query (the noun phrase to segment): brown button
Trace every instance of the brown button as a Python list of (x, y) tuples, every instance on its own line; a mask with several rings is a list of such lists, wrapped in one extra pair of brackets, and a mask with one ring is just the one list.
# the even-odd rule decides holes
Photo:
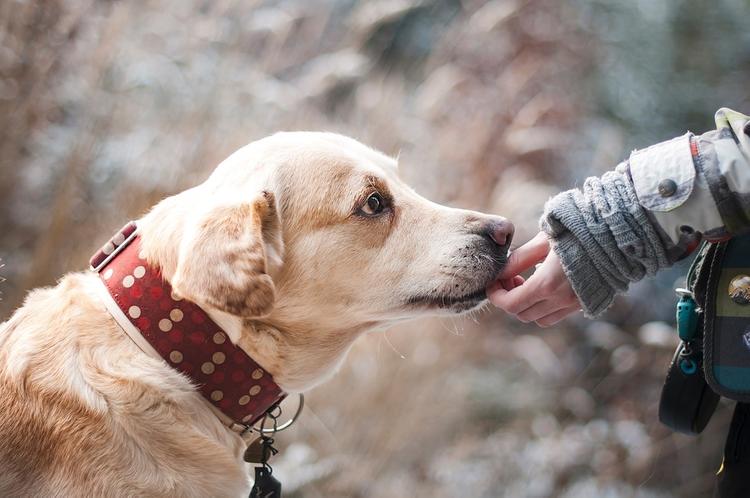
[(746, 275), (736, 275), (730, 282), (728, 292), (731, 300), (737, 304), (742, 305), (746, 305), (750, 304), (750, 276)]
[(677, 185), (675, 181), (670, 179), (666, 179), (661, 181), (658, 185), (658, 190), (659, 194), (663, 197), (671, 197), (676, 193), (677, 189)]

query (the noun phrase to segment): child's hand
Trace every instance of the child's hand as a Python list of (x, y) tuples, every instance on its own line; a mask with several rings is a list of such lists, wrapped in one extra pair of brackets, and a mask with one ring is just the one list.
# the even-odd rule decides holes
[[(506, 266), (496, 281), (488, 287), (487, 292), (489, 299), (494, 305), (510, 314), (514, 315), (522, 322), (535, 322), (542, 327), (553, 325), (581, 308), (577, 298), (564, 272), (558, 257), (550, 247), (549, 241), (545, 233), (541, 232), (530, 241), (513, 251)], [(535, 272), (526, 281), (518, 275), (541, 262)]]

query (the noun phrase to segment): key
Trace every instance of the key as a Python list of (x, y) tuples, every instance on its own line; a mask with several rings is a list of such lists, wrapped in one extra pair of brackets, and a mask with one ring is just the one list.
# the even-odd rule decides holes
[(264, 467), (256, 467), (255, 472), (255, 482), (250, 494), (250, 498), (281, 498), (281, 484), (278, 480), (274, 478), (270, 471)]

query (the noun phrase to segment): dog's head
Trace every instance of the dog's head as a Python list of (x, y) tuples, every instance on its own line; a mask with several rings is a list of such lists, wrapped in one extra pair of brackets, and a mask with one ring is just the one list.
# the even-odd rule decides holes
[[(222, 163), (204, 184), (163, 201), (144, 221), (144, 243), (149, 259), (160, 266), (176, 292), (207, 309), (239, 319), (243, 329), (253, 329), (246, 341), (258, 340), (262, 330), (272, 330), (273, 345), (250, 345), (276, 356), (292, 356), (295, 346), (318, 363), (340, 358), (359, 332), (420, 315), (461, 313), (475, 308), (485, 301), (485, 286), (496, 277), (505, 262), (514, 227), (503, 218), (442, 206), (424, 199), (398, 178), (396, 161), (349, 138), (327, 133), (280, 133), (245, 146)], [(333, 355), (327, 360), (314, 352), (318, 349)]]

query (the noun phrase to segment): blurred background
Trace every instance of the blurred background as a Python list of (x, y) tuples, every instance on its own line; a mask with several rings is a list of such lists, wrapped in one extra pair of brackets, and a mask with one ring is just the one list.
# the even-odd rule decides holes
[[(0, 317), (6, 319), (31, 287), (52, 284), (64, 272), (84, 268), (90, 253), (127, 220), (138, 216), (159, 199), (202, 181), (217, 163), (240, 146), (278, 130), (328, 130), (347, 134), (400, 158), (402, 176), (420, 192), (440, 203), (503, 214), (517, 223), (517, 244), (533, 236), (543, 203), (552, 194), (612, 168), (631, 151), (686, 132), (713, 129), (713, 112), (723, 105), (750, 113), (750, 3), (746, 0), (516, 0), (439, 0), (329, 1), (176, 0), (121, 2), (98, 0), (3, 0), (0, 4), (0, 256), (3, 260)], [(361, 339), (335, 379), (309, 394), (309, 408), (298, 425), (284, 437), (275, 466), (289, 497), (696, 497), (710, 495), (732, 406), (722, 403), (705, 433), (697, 438), (673, 434), (657, 422), (658, 394), (675, 344), (673, 286), (687, 268), (685, 264), (637, 286), (600, 321), (574, 319), (547, 331), (525, 326), (489, 309), (471, 319), (423, 320)]]

